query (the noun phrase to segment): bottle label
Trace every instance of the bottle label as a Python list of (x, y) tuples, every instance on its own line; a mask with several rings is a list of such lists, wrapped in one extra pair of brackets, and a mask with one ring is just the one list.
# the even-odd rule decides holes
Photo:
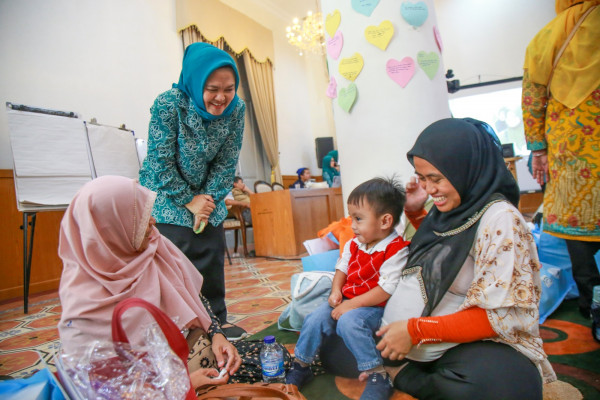
[(262, 361), (262, 371), (263, 375), (270, 377), (274, 377), (278, 376), (282, 374), (284, 370), (283, 360), (271, 360), (267, 361)]

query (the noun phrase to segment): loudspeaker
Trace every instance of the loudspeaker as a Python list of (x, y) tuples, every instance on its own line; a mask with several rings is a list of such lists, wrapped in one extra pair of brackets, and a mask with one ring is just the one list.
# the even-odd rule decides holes
[(321, 137), (315, 139), (316, 153), (318, 168), (322, 168), (322, 163), (323, 159), (330, 151), (334, 150), (333, 143), (333, 137)]
[(515, 156), (514, 149), (514, 144), (512, 143), (508, 143), (506, 144), (502, 144), (502, 149), (503, 157), (506, 158), (514, 157)]

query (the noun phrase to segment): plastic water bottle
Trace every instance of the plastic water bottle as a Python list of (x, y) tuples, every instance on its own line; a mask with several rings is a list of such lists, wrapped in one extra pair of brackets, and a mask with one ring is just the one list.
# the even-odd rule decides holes
[(593, 287), (593, 298), (591, 306), (592, 326), (592, 335), (596, 341), (600, 342), (600, 285), (598, 285)]
[(275, 337), (271, 335), (264, 337), (264, 342), (260, 353), (263, 381), (267, 383), (285, 383), (285, 374), (283, 352), (282, 347), (275, 341)]

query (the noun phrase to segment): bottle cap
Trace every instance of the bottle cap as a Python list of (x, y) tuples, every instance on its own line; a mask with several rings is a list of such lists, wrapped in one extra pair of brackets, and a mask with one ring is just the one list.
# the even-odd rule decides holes
[(275, 341), (275, 337), (273, 335), (269, 335), (264, 337), (264, 343), (269, 344), (274, 343)]
[(600, 285), (597, 285), (593, 287), (593, 301), (596, 302), (600, 302)]

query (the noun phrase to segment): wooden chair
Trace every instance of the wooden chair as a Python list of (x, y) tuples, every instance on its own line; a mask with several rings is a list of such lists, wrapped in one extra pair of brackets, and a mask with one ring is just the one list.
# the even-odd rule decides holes
[(281, 184), (277, 182), (273, 182), (271, 186), (274, 191), (279, 190), (285, 190), (285, 187)]
[(260, 193), (272, 191), (273, 189), (270, 184), (265, 181), (259, 180), (254, 183), (254, 189), (255, 193)]
[[(244, 251), (244, 256), (247, 257), (248, 255), (246, 235), (246, 224), (242, 212), (244, 207), (240, 206), (233, 205), (229, 210), (229, 214), (223, 223), (224, 231), (230, 230), (234, 230), (234, 253), (238, 252), (237, 251), (238, 243), (238, 233), (241, 231), (243, 249)], [(226, 242), (225, 244), (226, 251), (229, 262), (231, 266), (231, 257), (228, 250)]]

